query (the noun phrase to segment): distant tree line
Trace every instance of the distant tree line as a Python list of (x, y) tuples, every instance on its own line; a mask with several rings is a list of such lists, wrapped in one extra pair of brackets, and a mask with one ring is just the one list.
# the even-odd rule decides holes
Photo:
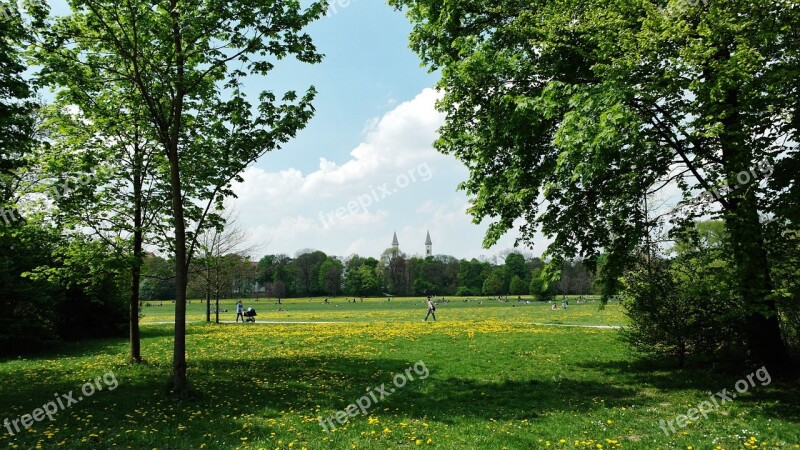
[[(515, 252), (509, 253), (501, 264), (475, 259), (459, 259), (446, 255), (426, 257), (410, 256), (387, 249), (379, 259), (354, 255), (344, 258), (328, 255), (320, 250), (300, 250), (294, 258), (284, 254), (266, 255), (256, 263), (240, 255), (224, 255), (228, 265), (213, 295), (227, 297), (264, 296), (282, 298), (317, 296), (420, 296), (428, 294), (446, 296), (532, 296), (539, 300), (547, 300), (559, 295), (582, 295), (596, 293), (594, 275), (580, 260), (564, 263), (560, 272), (553, 280), (544, 272), (545, 264), (541, 258), (525, 256)], [(141, 291), (143, 300), (173, 299), (172, 281), (169, 275), (172, 264), (162, 258), (153, 255), (145, 261)], [(207, 278), (202, 260), (190, 275), (190, 296), (194, 298), (207, 296), (202, 279)]]

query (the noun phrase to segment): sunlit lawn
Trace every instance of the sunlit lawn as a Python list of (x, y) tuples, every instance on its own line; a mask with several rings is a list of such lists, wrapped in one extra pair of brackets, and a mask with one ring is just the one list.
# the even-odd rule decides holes
[[(423, 298), (372, 298), (356, 299), (356, 303), (352, 303), (353, 297), (329, 298), (329, 304), (323, 304), (324, 298), (298, 299), (283, 299), (278, 306), (274, 299), (242, 299), (245, 308), (252, 307), (258, 312), (257, 321), (300, 322), (306, 321), (363, 322), (385, 321), (398, 322), (420, 321), (425, 315), (427, 307)], [(447, 299), (447, 304), (437, 308), (437, 319), (446, 321), (497, 320), (505, 322), (520, 322), (568, 324), (624, 325), (626, 321), (617, 303), (613, 302), (600, 311), (598, 300), (586, 299), (587, 303), (577, 304), (578, 297), (568, 297), (569, 305), (566, 311), (561, 308), (561, 296), (557, 301), (558, 310), (552, 312), (550, 304), (535, 302), (524, 305), (510, 297), (508, 302), (473, 297), (468, 299), (453, 297)], [(146, 302), (142, 310), (142, 323), (174, 321), (174, 304), (168, 301), (162, 302)], [(187, 306), (187, 322), (200, 322), (205, 320), (206, 304), (199, 300), (192, 300)], [(220, 310), (228, 310), (220, 313), (220, 321), (235, 321), (235, 300), (221, 300)]]
[[(83, 383), (113, 370), (119, 384), (115, 391), (103, 390), (23, 432), (11, 436), (4, 427), (1, 445), (16, 448), (146, 449), (197, 448), (222, 449), (378, 449), (437, 448), (441, 449), (614, 448), (800, 448), (800, 389), (774, 381), (765, 387), (757, 384), (746, 393), (667, 437), (658, 424), (658, 419), (671, 420), (725, 387), (730, 392), (737, 380), (753, 372), (757, 367), (731, 367), (724, 376), (703, 368), (675, 370), (665, 361), (644, 364), (617, 339), (618, 330), (540, 325), (554, 323), (620, 326), (626, 322), (616, 304), (599, 312), (597, 304), (575, 305), (573, 300), (567, 310), (552, 311), (545, 305), (470, 301), (436, 306), (438, 322), (421, 322), (426, 310), (420, 299), (369, 299), (352, 305), (336, 298), (333, 305), (322, 305), (322, 299), (287, 300), (279, 306), (265, 300), (244, 302), (259, 311), (259, 324), (202, 324), (204, 306), (195, 300), (189, 307), (189, 374), (196, 397), (178, 404), (167, 398), (166, 387), (171, 368), (171, 325), (144, 325), (142, 346), (147, 365), (127, 366), (127, 344), (122, 338), (67, 345), (55, 353), (0, 362), (0, 418), (14, 419), (71, 390), (78, 393)], [(367, 415), (358, 415), (328, 434), (319, 423), (383, 384), (397, 390), (370, 407)], [(392, 385), (393, 376), (421, 361), (429, 375), (424, 379), (412, 371), (413, 380), (400, 389)], [(145, 323), (171, 319), (172, 303), (143, 308)], [(226, 300), (221, 320), (234, 320), (234, 302)], [(336, 323), (274, 324), (262, 321), (328, 321)]]

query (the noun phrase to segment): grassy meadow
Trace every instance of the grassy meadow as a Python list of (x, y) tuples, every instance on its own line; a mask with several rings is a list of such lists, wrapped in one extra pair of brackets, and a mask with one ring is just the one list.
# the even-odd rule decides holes
[[(327, 305), (317, 298), (284, 300), (282, 306), (264, 299), (243, 301), (258, 310), (257, 324), (204, 324), (204, 304), (194, 299), (188, 307), (187, 355), (194, 398), (178, 403), (167, 398), (167, 382), (171, 371), (172, 327), (173, 303), (143, 307), (142, 351), (147, 363), (136, 366), (127, 364), (128, 347), (124, 338), (65, 344), (53, 353), (0, 361), (0, 420), (18, 418), (73, 390), (76, 401), (88, 380), (104, 388), (19, 432), (2, 427), (2, 445), (9, 448), (130, 449), (561, 449), (740, 449), (800, 449), (800, 388), (774, 380), (765, 385), (758, 383), (700, 419), (664, 432), (658, 420), (672, 421), (723, 388), (732, 393), (737, 382), (759, 367), (730, 367), (718, 372), (700, 366), (678, 370), (668, 361), (645, 361), (619, 340), (618, 330), (606, 326), (622, 326), (627, 321), (616, 303), (600, 311), (596, 303), (576, 304), (573, 298), (567, 310), (551, 311), (548, 305), (452, 298), (448, 304), (437, 305), (437, 322), (422, 322), (426, 309), (420, 298), (370, 299), (351, 304), (339, 297)], [(371, 393), (376, 400), (341, 425), (334, 417)], [(231, 322), (235, 317), (234, 300), (225, 300), (221, 320)], [(96, 378), (113, 372), (114, 387)], [(320, 423), (330, 418), (335, 427), (327, 432)], [(401, 387), (394, 384), (398, 374), (406, 383)]]

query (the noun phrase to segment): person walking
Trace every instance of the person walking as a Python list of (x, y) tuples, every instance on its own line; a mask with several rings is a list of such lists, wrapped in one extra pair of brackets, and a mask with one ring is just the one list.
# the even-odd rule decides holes
[(432, 302), (430, 294), (427, 298), (427, 307), (428, 305), (427, 313), (423, 321), (427, 321), (428, 317), (432, 316), (434, 321), (436, 321), (435, 312), (436, 308)]
[(243, 315), (243, 309), (244, 311), (243, 305), (241, 300), (237, 302), (237, 309), (236, 322), (238, 323), (240, 316), (242, 320), (242, 323), (245, 323), (245, 319)]

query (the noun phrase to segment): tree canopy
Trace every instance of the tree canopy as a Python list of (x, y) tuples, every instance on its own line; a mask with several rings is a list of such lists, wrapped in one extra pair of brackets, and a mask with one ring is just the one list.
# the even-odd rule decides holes
[(157, 144), (158, 152), (166, 163), (160, 168), (170, 201), (171, 225), (174, 232), (165, 242), (175, 256), (176, 296), (173, 389), (180, 394), (186, 393), (185, 305), (189, 266), (201, 229), (221, 225), (219, 216), (212, 213), (212, 205), (221, 210), (223, 198), (233, 195), (231, 187), (246, 167), (266, 152), (278, 148), (303, 128), (312, 115), (315, 89), (310, 86), (302, 96), (291, 90), (279, 97), (267, 90), (260, 93), (255, 104), (244, 92), (243, 81), (250, 77), (265, 77), (272, 71), (277, 60), (292, 56), (303, 63), (317, 63), (321, 57), (304, 28), (323, 14), (323, 4), (314, 2), (305, 9), (295, 0), (269, 2), (245, 1), (168, 0), (153, 2), (126, 0), (123, 4), (106, 0), (70, 0), (71, 14), (57, 19), (42, 31), (43, 39), (37, 53), (42, 80), (64, 96), (77, 97), (86, 92), (102, 95), (110, 90), (121, 89), (130, 95), (118, 98), (120, 112), (131, 114), (142, 109), (148, 127), (144, 136)]
[[(479, 2), (472, 0), (390, 0), (398, 8), (405, 7), (414, 26), (410, 44), (430, 69), (442, 71), (438, 86), (444, 95), (438, 106), (447, 118), (435, 147), (462, 160), (469, 169), (469, 179), (461, 185), (472, 198), (470, 212), (476, 219), (493, 218), (483, 242), (490, 246), (518, 222), (521, 242), (531, 242), (540, 231), (553, 239), (547, 250), (554, 261), (582, 256), (593, 267), (603, 252), (609, 255), (603, 266), (606, 286), (614, 287), (623, 270), (637, 260), (652, 229), (666, 221), (680, 229), (702, 216), (721, 218), (731, 238), (734, 266), (741, 281), (739, 289), (749, 308), (750, 342), (754, 353), (778, 366), (786, 359), (771, 293), (774, 287), (767, 248), (780, 243), (798, 220), (800, 116), (796, 87), (800, 81), (798, 25), (800, 6), (796, 1), (760, 2), (741, 0), (697, 3), (642, 0), (552, 0)], [(645, 201), (649, 195), (677, 188), (681, 197), (673, 209), (650, 218)]]

